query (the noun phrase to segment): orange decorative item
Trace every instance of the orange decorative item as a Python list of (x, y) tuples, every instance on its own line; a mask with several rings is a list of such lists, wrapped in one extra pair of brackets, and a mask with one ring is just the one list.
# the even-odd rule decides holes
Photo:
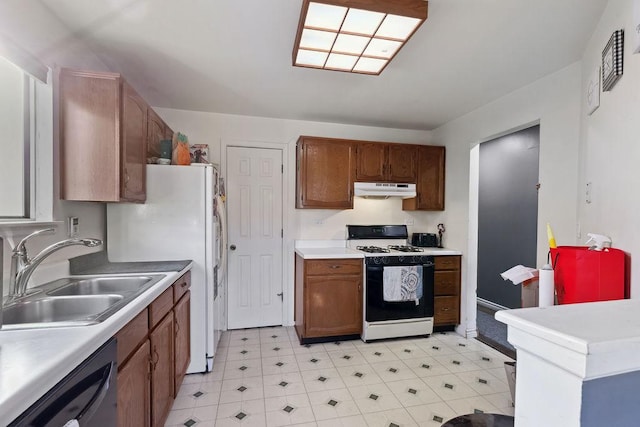
[(189, 145), (188, 138), (183, 134), (178, 132), (174, 134), (173, 141), (173, 147), (172, 164), (177, 165), (191, 165)]

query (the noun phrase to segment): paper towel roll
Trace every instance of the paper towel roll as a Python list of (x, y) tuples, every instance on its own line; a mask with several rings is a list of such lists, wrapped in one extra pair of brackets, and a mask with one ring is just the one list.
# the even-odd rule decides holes
[(539, 270), (539, 297), (538, 299), (539, 303), (539, 307), (545, 307), (554, 305), (554, 271), (548, 263), (543, 268)]

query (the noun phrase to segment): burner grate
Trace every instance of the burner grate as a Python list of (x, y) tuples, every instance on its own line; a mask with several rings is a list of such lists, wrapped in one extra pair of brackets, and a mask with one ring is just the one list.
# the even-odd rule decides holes
[(403, 252), (413, 253), (417, 252), (421, 252), (425, 251), (421, 248), (408, 245), (389, 245), (387, 249)]
[(390, 249), (380, 247), (376, 246), (357, 246), (356, 249), (364, 252), (371, 253), (389, 253)]

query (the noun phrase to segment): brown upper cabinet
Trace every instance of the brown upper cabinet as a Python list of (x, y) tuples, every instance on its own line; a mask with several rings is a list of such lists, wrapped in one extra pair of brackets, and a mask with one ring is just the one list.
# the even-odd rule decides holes
[(296, 208), (325, 209), (353, 209), (353, 184), (355, 176), (356, 163), (355, 154), (356, 141), (314, 137), (301, 136), (297, 143), (297, 157)]
[(173, 133), (120, 74), (62, 69), (58, 71), (58, 96), (60, 108), (60, 152), (61, 198), (66, 200), (116, 202), (144, 202), (146, 198), (146, 166), (147, 152), (150, 146), (159, 153), (159, 140)]
[(403, 210), (444, 210), (445, 170), (445, 147), (441, 146), (417, 146), (417, 162), (419, 166), (417, 176), (416, 187), (417, 197), (403, 200)]
[(416, 158), (416, 154), (417, 146), (405, 144), (396, 144), (369, 142), (362, 142), (357, 145), (357, 159), (356, 180), (363, 182), (386, 182), (415, 183), (417, 175)]

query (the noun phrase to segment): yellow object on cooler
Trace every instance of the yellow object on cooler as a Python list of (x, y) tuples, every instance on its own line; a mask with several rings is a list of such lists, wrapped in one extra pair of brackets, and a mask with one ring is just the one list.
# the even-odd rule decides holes
[(549, 246), (551, 248), (557, 248), (556, 242), (552, 231), (549, 223), (547, 223), (547, 231)]

